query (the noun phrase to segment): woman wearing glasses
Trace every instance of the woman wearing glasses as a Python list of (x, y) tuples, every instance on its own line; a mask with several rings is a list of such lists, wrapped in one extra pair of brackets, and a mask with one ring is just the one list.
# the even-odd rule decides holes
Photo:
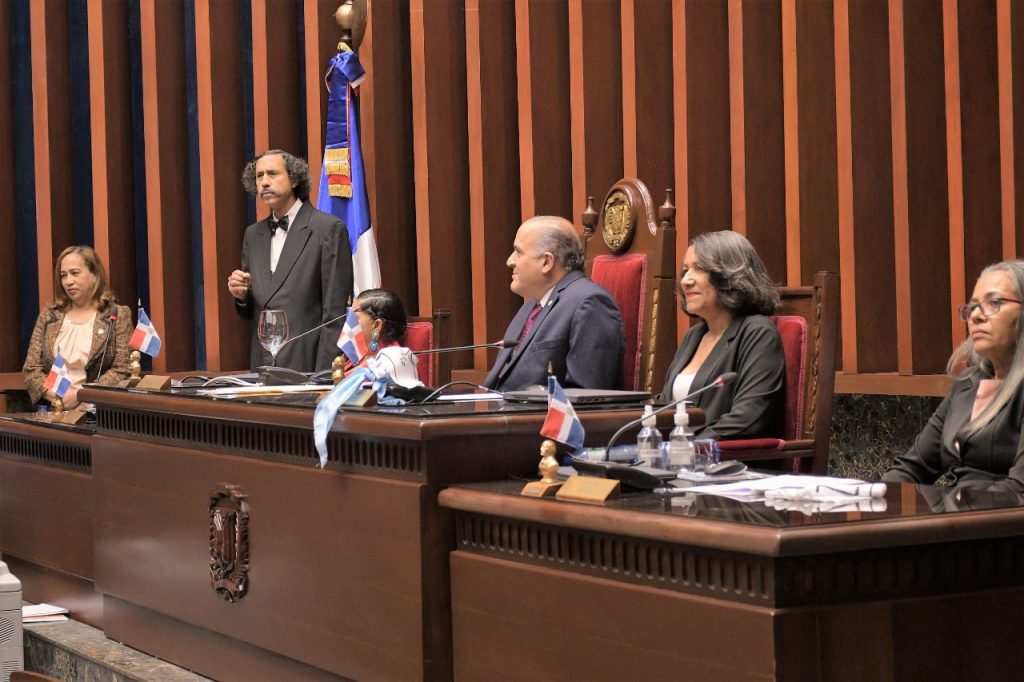
[(882, 480), (1008, 490), (1024, 494), (1024, 444), (1021, 437), (1024, 420), (1024, 322), (1024, 259), (996, 263), (986, 268), (977, 281), (971, 301), (959, 308), (960, 317), (968, 324), (968, 337), (953, 354), (948, 363), (948, 371), (953, 372), (967, 366), (956, 378), (947, 396), (917, 438), (909, 451), (896, 459)]

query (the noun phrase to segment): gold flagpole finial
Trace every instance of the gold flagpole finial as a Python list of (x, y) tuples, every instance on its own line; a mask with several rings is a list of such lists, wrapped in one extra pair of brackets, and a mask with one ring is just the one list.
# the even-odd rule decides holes
[(366, 31), (368, 15), (367, 8), (368, 0), (344, 0), (338, 7), (334, 15), (335, 19), (342, 31), (338, 46), (338, 51), (356, 51), (361, 43)]

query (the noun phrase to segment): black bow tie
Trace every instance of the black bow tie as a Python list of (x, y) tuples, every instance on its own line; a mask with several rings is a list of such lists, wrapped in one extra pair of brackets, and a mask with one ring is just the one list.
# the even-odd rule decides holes
[(272, 237), (276, 234), (276, 230), (280, 229), (287, 232), (288, 228), (288, 218), (285, 216), (279, 220), (275, 220), (269, 217), (268, 221), (270, 232)]

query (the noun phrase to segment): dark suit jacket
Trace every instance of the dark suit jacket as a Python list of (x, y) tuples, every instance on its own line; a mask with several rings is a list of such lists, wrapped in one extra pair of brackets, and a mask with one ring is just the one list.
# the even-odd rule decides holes
[[(785, 361), (782, 343), (775, 325), (769, 318), (759, 315), (735, 317), (698, 371), (690, 388), (691, 392), (708, 385), (725, 372), (737, 372), (737, 378), (723, 387), (706, 391), (693, 399), (693, 405), (705, 411), (706, 424), (694, 430), (701, 437), (724, 439), (779, 437), (783, 436)], [(686, 333), (668, 370), (662, 398), (671, 401), (672, 385), (680, 371), (689, 363), (708, 327), (702, 319)]]
[[(486, 386), (499, 390), (517, 390), (533, 385), (546, 385), (549, 364), (562, 387), (620, 389), (622, 381), (622, 365), (625, 343), (624, 331), (620, 313), (610, 292), (586, 278), (583, 272), (573, 271), (564, 276), (554, 288), (545, 308), (539, 313), (527, 337), (515, 348), (501, 350), (485, 382)], [(518, 338), (536, 301), (526, 300), (508, 327), (504, 338)]]
[[(964, 371), (952, 385), (950, 391), (907, 452), (896, 458), (892, 466), (883, 476), (883, 480), (931, 484), (943, 473), (951, 472), (958, 486), (1024, 493), (1024, 444), (1021, 439), (1024, 416), (1024, 391), (1018, 391), (985, 428), (965, 437), (961, 431), (970, 419), (980, 381), (989, 377), (981, 368), (973, 367)], [(960, 443), (958, 453), (955, 443)]]
[[(111, 306), (98, 314), (93, 327), (93, 336), (89, 357), (85, 369), (87, 382), (111, 385), (128, 378), (130, 374), (129, 345), (133, 327), (131, 311), (125, 306)], [(28, 393), (34, 403), (40, 402), (45, 392), (43, 386), (54, 361), (54, 346), (66, 314), (49, 305), (38, 314), (23, 369), (23, 375)]]
[[(251, 225), (245, 231), (240, 267), (251, 274), (249, 295), (244, 305), (235, 299), (236, 310), (251, 321), (251, 368), (271, 364), (271, 355), (260, 345), (256, 330), (259, 313), (264, 309), (284, 309), (288, 319), (290, 337), (296, 337), (322, 323), (344, 314), (353, 290), (352, 253), (346, 228), (340, 219), (317, 210), (308, 201), (303, 203), (289, 229), (275, 273), (270, 272), (270, 233), (267, 218)], [(279, 353), (276, 365), (302, 371), (327, 369), (339, 352), (336, 344), (344, 319), (289, 343)]]

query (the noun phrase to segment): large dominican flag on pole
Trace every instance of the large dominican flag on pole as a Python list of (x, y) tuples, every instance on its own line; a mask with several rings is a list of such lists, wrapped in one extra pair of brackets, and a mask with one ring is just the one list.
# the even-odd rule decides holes
[(58, 349), (50, 371), (44, 383), (44, 390), (52, 390), (55, 395), (59, 398), (63, 398), (66, 393), (72, 385), (72, 380), (70, 376), (65, 362)]
[(317, 200), (317, 208), (342, 219), (347, 228), (352, 252), (354, 280), (354, 296), (367, 289), (379, 287), (381, 281), (377, 249), (371, 222), (359, 131), (358, 87), (365, 77), (365, 72), (356, 53), (344, 47), (330, 62), (325, 79), (329, 94), (327, 116), (325, 151)]
[(575, 452), (582, 448), (584, 440), (584, 428), (575, 411), (557, 380), (552, 374), (548, 376), (548, 411), (546, 419), (540, 431), (541, 435), (565, 444)]
[(161, 340), (154, 326), (143, 308), (139, 306), (138, 311), (138, 320), (137, 325), (130, 339), (130, 347), (154, 358), (158, 356), (162, 346)]

